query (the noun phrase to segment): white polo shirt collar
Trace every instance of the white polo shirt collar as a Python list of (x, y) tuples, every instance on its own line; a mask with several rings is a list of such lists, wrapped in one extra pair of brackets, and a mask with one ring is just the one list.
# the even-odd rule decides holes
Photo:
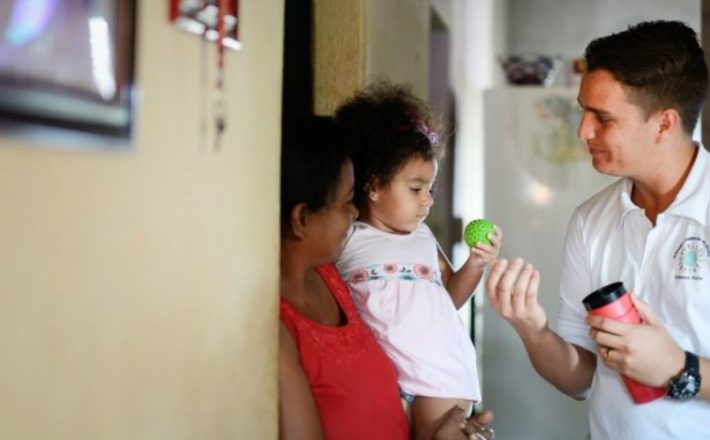
[[(681, 189), (673, 202), (662, 214), (686, 217), (694, 220), (704, 226), (706, 226), (707, 214), (706, 210), (710, 196), (710, 192), (704, 191), (705, 181), (710, 174), (710, 153), (701, 145), (697, 145), (698, 151), (695, 160), (689, 173)], [(631, 201), (631, 193), (633, 185), (632, 180), (626, 177), (620, 189), (621, 213), (620, 223), (623, 223), (626, 215), (632, 211), (641, 209)]]

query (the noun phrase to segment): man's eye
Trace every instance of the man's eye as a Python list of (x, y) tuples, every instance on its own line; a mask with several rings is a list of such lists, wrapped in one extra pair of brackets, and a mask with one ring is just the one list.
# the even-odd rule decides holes
[(611, 118), (607, 116), (603, 115), (597, 115), (597, 120), (602, 123), (607, 123), (611, 121)]

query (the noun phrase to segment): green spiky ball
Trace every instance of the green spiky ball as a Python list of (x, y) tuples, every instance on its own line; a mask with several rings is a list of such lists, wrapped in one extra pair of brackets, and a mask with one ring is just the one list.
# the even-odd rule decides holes
[(486, 219), (476, 219), (467, 224), (464, 231), (464, 240), (469, 247), (475, 247), (478, 242), (484, 243), (482, 244), (492, 245), (491, 241), (486, 237), (491, 233), (495, 234), (494, 224)]

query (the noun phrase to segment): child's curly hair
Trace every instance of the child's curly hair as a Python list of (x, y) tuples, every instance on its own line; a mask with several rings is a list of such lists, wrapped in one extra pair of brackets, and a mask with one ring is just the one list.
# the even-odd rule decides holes
[(439, 122), (428, 104), (413, 94), (411, 86), (394, 84), (387, 81), (378, 81), (369, 85), (337, 109), (335, 117), (345, 128), (347, 141), (351, 149), (355, 175), (354, 201), (359, 210), (364, 207), (371, 184), (376, 181), (379, 185), (387, 185), (399, 170), (411, 159), (418, 158), (428, 160), (442, 158), (444, 151), (444, 146), (440, 132)]

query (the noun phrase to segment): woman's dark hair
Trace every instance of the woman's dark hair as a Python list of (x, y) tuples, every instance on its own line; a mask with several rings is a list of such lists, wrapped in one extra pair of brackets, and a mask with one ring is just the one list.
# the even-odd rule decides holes
[(691, 135), (708, 92), (708, 73), (702, 49), (695, 31), (679, 21), (652, 21), (637, 24), (624, 31), (593, 40), (586, 48), (585, 55), (588, 70), (605, 69), (630, 90), (630, 99), (644, 110), (646, 117), (661, 109), (673, 108), (679, 112), (686, 134)]
[(305, 203), (309, 210), (318, 211), (334, 199), (343, 164), (349, 159), (349, 153), (345, 144), (341, 128), (333, 118), (316, 116), (305, 116), (290, 120), (284, 127), (281, 160), (281, 181), (280, 216), (282, 233), (286, 230), (292, 210), (298, 204)]
[(368, 86), (338, 108), (335, 117), (344, 127), (347, 142), (351, 147), (355, 178), (354, 203), (360, 209), (364, 208), (370, 185), (375, 181), (381, 185), (387, 185), (398, 171), (412, 158), (439, 159), (443, 154), (444, 146), (440, 143), (439, 124), (428, 104), (414, 95), (409, 85), (397, 85), (384, 81), (378, 81)]

